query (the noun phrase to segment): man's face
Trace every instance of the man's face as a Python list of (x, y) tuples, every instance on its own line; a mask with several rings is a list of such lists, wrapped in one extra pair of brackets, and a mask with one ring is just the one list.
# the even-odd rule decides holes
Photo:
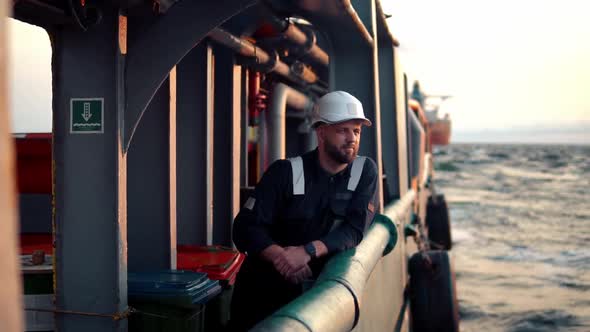
[(329, 157), (335, 161), (343, 164), (352, 162), (355, 158), (358, 152), (362, 127), (362, 122), (359, 120), (352, 120), (343, 123), (328, 125), (324, 125), (321, 127), (324, 147), (324, 149)]

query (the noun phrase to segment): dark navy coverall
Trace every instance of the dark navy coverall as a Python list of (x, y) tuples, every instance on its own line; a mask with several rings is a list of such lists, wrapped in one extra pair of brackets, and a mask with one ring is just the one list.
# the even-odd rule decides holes
[[(245, 331), (302, 293), (302, 286), (293, 284), (285, 280), (274, 268), (272, 263), (263, 260), (258, 256), (262, 250), (274, 243), (282, 247), (304, 245), (315, 240), (320, 240), (327, 246), (329, 255), (321, 259), (312, 260), (309, 265), (316, 278), (327, 258), (335, 253), (354, 247), (359, 243), (373, 218), (376, 195), (377, 168), (374, 162), (368, 157), (364, 163), (359, 183), (354, 192), (347, 189), (352, 163), (345, 169), (339, 173), (332, 175), (323, 170), (319, 163), (317, 149), (302, 155), (305, 183), (305, 195), (293, 195), (293, 180), (291, 163), (287, 160), (278, 160), (269, 167), (256, 187), (252, 198), (256, 200), (252, 206), (245, 205), (235, 219), (233, 227), (233, 239), (239, 251), (247, 253), (247, 257), (238, 275), (234, 290), (231, 311), (231, 331)], [(343, 220), (332, 230), (335, 219)]]

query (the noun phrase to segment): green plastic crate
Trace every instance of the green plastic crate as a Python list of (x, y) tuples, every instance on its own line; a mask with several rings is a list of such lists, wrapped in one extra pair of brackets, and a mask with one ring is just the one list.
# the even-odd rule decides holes
[(233, 286), (224, 286), (223, 291), (219, 295), (212, 299), (207, 304), (207, 308), (205, 316), (205, 331), (210, 332), (226, 331), (230, 318), (230, 309), (233, 292)]
[(25, 295), (40, 294), (53, 294), (53, 273), (44, 273), (42, 274), (24, 274), (22, 279), (23, 281), (23, 292)]
[(152, 302), (130, 302), (129, 305), (138, 311), (132, 314), (129, 318), (129, 332), (199, 332), (204, 331), (205, 311), (205, 305), (200, 304), (196, 304), (191, 307), (180, 307)]

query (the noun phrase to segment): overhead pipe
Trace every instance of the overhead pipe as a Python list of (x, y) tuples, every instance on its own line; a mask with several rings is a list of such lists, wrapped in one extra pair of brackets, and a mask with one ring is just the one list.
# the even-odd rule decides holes
[(387, 35), (391, 41), (394, 46), (399, 47), (400, 45), (399, 41), (394, 37), (391, 31), (388, 27), (387, 23), (387, 19), (391, 17), (391, 15), (385, 14), (383, 10), (383, 5), (382, 7), (381, 1), (376, 1), (376, 7), (377, 15), (380, 15), (382, 21), (384, 25)]
[(303, 82), (307, 84), (313, 84), (317, 82), (317, 75), (310, 69), (306, 67), (302, 69), (296, 66), (293, 68), (281, 61), (276, 53), (270, 54), (252, 43), (246, 40), (233, 35), (219, 28), (210, 31), (209, 37), (220, 44), (225, 46), (246, 57), (255, 58), (256, 62), (260, 68), (266, 71), (274, 72), (295, 82)]
[(43, 2), (39, 0), (14, 0), (13, 2), (13, 6), (17, 5), (21, 3), (28, 3), (41, 9), (45, 10), (49, 13), (53, 14), (65, 19), (67, 17), (64, 9)]
[(286, 154), (286, 111), (287, 105), (296, 110), (307, 112), (311, 110), (314, 104), (310, 98), (302, 93), (282, 83), (278, 83), (274, 87), (271, 95), (270, 106), (267, 112), (268, 144), (268, 165), (276, 160), (285, 158)]
[(210, 37), (217, 42), (231, 49), (244, 56), (255, 58), (257, 63), (261, 65), (268, 65), (270, 70), (286, 77), (291, 77), (291, 72), (289, 66), (281, 61), (272, 56), (268, 53), (250, 42), (235, 36), (219, 28), (216, 28), (210, 32), (209, 37)]
[(314, 83), (318, 83), (318, 77), (316, 73), (307, 66), (300, 62), (296, 62), (292, 64), (290, 69), (294, 73), (299, 77), (301, 77), (304, 81)]
[(358, 15), (356, 11), (352, 5), (351, 0), (341, 0), (342, 5), (346, 11), (352, 19), (357, 27), (359, 31), (369, 46), (373, 46), (374, 42), (370, 32), (367, 29)]
[(314, 32), (310, 29), (303, 30), (291, 22), (272, 16), (270, 22), (275, 29), (279, 30), (282, 35), (289, 41), (302, 47), (305, 55), (307, 55), (316, 62), (327, 67), (329, 64), (329, 57), (327, 53), (317, 45), (317, 39)]

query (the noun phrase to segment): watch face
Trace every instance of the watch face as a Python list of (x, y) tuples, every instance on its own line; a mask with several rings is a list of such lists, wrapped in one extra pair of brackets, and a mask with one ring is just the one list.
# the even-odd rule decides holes
[(316, 256), (316, 252), (315, 247), (312, 243), (308, 243), (304, 248), (307, 253), (312, 257), (310, 258), (315, 258)]

